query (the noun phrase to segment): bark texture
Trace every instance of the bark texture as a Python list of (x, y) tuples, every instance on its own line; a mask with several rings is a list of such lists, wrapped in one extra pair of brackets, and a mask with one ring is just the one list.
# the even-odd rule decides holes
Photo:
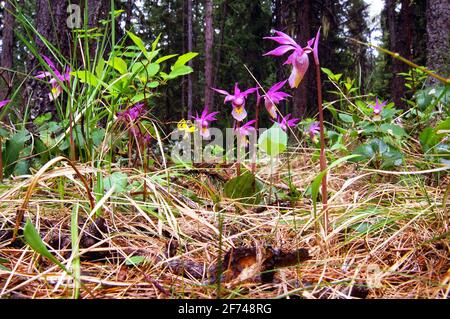
[(427, 45), (427, 67), (442, 76), (447, 77), (450, 75), (450, 70), (449, 66), (450, 62), (450, 0), (428, 0), (426, 13), (427, 17), (427, 34), (428, 38)]
[(205, 3), (205, 66), (205, 82), (204, 103), (210, 110), (213, 107), (212, 102), (213, 91), (210, 89), (213, 85), (213, 22), (213, 7), (212, 0), (206, 0)]
[[(11, 69), (13, 65), (13, 55), (14, 37), (13, 35), (14, 19), (13, 15), (10, 13), (14, 10), (11, 4), (8, 0), (5, 4), (4, 13), (4, 20), (2, 34), (2, 49), (0, 62), (0, 66), (7, 69)], [(4, 82), (4, 90), (0, 94), (0, 100), (6, 99), (9, 96), (12, 86), (11, 80), (12, 78), (11, 74), (7, 71), (0, 71), (2, 78)]]

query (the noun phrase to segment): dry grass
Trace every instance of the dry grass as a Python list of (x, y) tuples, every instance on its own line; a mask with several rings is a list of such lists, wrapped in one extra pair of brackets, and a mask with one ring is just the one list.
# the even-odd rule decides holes
[[(107, 223), (107, 233), (91, 247), (80, 248), (81, 264), (81, 298), (217, 298), (217, 284), (210, 284), (206, 279), (207, 270), (217, 262), (219, 254), (219, 233), (222, 234), (222, 257), (231, 247), (270, 246), (290, 251), (300, 248), (309, 248), (311, 260), (291, 267), (278, 269), (273, 283), (261, 283), (256, 280), (221, 284), (221, 298), (355, 298), (361, 290), (368, 293), (368, 298), (448, 298), (450, 288), (449, 235), (443, 208), (444, 191), (449, 182), (448, 177), (441, 179), (438, 186), (428, 182), (429, 175), (415, 175), (395, 176), (359, 169), (354, 165), (346, 164), (332, 172), (329, 178), (329, 212), (332, 229), (327, 235), (315, 232), (311, 200), (305, 196), (294, 202), (281, 199), (268, 206), (248, 206), (224, 200), (216, 206), (211, 200), (208, 189), (220, 195), (222, 182), (206, 168), (188, 172), (170, 170), (171, 186), (167, 188), (165, 171), (154, 171), (146, 175), (128, 169), (129, 182), (147, 183), (147, 198), (129, 193), (114, 194), (104, 199), (100, 210)], [(0, 298), (69, 298), (73, 296), (74, 280), (51, 262), (37, 255), (27, 246), (11, 246), (5, 237), (15, 221), (16, 210), (22, 203), (30, 178), (23, 177), (3, 186), (0, 197), (0, 228), (4, 237), (0, 242), (0, 256), (3, 262), (0, 271)], [(42, 175), (30, 201), (26, 214), (33, 222), (54, 255), (70, 269), (73, 258), (70, 247), (70, 217), (74, 204), (80, 204), (80, 231), (87, 232), (93, 217), (84, 187), (70, 168), (63, 165)], [(319, 170), (305, 151), (290, 162), (293, 183), (300, 192), (304, 192)], [(175, 260), (193, 264), (205, 274), (203, 279), (176, 274), (170, 266)], [(277, 170), (275, 184), (281, 192), (286, 192), (285, 179), (287, 172), (284, 162)], [(89, 181), (96, 177), (96, 169), (79, 165), (79, 170)], [(144, 256), (146, 261), (137, 265), (126, 265), (131, 256)], [(175, 239), (179, 245), (174, 255), (167, 254), (169, 243)], [(216, 171), (225, 179), (230, 177), (230, 168)], [(267, 170), (260, 168), (261, 180), (268, 180)], [(223, 228), (220, 229), (219, 216), (223, 217)], [(58, 184), (64, 182), (63, 193)]]

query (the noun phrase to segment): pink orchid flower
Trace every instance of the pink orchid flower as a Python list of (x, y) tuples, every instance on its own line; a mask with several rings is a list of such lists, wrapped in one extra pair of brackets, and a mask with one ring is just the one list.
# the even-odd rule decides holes
[(279, 117), (277, 122), (282, 130), (287, 131), (288, 127), (295, 127), (298, 123), (301, 120), (298, 118), (291, 118), (291, 114), (287, 114), (284, 118), (282, 116), (281, 120)]
[(244, 137), (243, 141), (242, 142), (243, 145), (241, 146), (246, 146), (249, 144), (248, 137), (251, 133), (255, 131), (255, 127), (253, 126), (256, 121), (257, 120), (251, 120), (242, 126), (238, 128), (234, 128), (237, 133), (241, 138)]
[(370, 105), (370, 106), (373, 110), (375, 120), (376, 119), (381, 119), (381, 113), (383, 109), (384, 105), (385, 107), (387, 103), (387, 101), (380, 103), (379, 102), (378, 98), (376, 98), (376, 102), (375, 105)]
[(288, 80), (285, 80), (274, 85), (269, 89), (264, 97), (265, 102), (265, 106), (271, 117), (275, 119), (277, 117), (275, 105), (279, 104), (281, 101), (288, 97), (292, 96), (284, 92), (279, 91), (285, 84)]
[(239, 122), (243, 121), (247, 117), (247, 113), (245, 109), (245, 101), (248, 95), (257, 91), (257, 88), (251, 88), (243, 92), (242, 93), (238, 87), (238, 83), (235, 83), (234, 96), (224, 90), (218, 89), (213, 88), (213, 90), (221, 94), (226, 95), (224, 103), (231, 102), (233, 107), (232, 116)]
[(130, 121), (132, 122), (139, 118), (139, 117), (143, 115), (144, 111), (144, 104), (142, 103), (137, 103), (136, 105), (122, 112), (118, 112), (117, 115), (120, 121), (121, 120), (126, 121)]
[(315, 136), (320, 133), (320, 127), (318, 122), (314, 122), (312, 123), (311, 123), (308, 129), (308, 133), (311, 139), (314, 141), (316, 140)]
[(65, 82), (70, 83), (70, 76), (71, 68), (68, 66), (66, 66), (64, 74), (61, 74), (57, 69), (54, 63), (46, 56), (42, 54), (42, 57), (53, 72), (43, 71), (38, 72), (36, 78), (41, 79), (48, 77), (51, 78), (49, 82), (52, 86), (51, 91), (48, 95), (51, 102), (58, 97), (62, 93), (63, 89), (58, 82)]
[(4, 107), (6, 105), (12, 101), (8, 99), (6, 100), (0, 101), (0, 108)]
[(297, 88), (302, 80), (309, 66), (308, 54), (313, 52), (315, 61), (318, 64), (318, 38), (320, 29), (316, 37), (311, 39), (307, 42), (307, 46), (303, 48), (298, 44), (288, 35), (280, 31), (275, 31), (277, 36), (273, 37), (267, 37), (263, 38), (275, 41), (282, 45), (265, 54), (265, 56), (270, 55), (281, 56), (290, 51), (293, 51), (284, 63), (285, 64), (292, 64), (292, 71), (289, 80), (290, 88)]
[(195, 119), (200, 128), (200, 135), (205, 138), (209, 138), (210, 136), (209, 126), (210, 122), (215, 121), (217, 120), (216, 115), (220, 112), (216, 112), (208, 113), (208, 108), (205, 106), (200, 117), (197, 112)]

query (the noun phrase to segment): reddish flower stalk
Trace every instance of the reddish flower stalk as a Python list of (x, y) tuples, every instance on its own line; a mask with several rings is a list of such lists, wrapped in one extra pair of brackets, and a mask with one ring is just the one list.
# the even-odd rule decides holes
[[(324, 122), (323, 110), (322, 93), (320, 71), (320, 64), (318, 54), (318, 48), (320, 33), (320, 28), (315, 38), (314, 44), (313, 51), (314, 60), (316, 68), (316, 74), (318, 106), (319, 114), (320, 136), (320, 170), (325, 171), (327, 167), (325, 149)], [(322, 201), (324, 213), (324, 226), (325, 234), (327, 234), (328, 230), (329, 221), (327, 207), (327, 175), (325, 172), (322, 182)]]
[[(255, 124), (255, 128), (256, 132), (258, 132), (259, 126), (259, 112), (261, 100), (262, 97), (259, 94), (259, 90), (257, 90), (256, 93), (256, 105)], [(257, 158), (256, 157), (257, 155), (255, 150), (253, 153), (251, 168), (252, 174), (255, 175), (256, 171), (256, 162)]]
[(3, 180), (3, 164), (2, 147), (2, 138), (0, 135), (0, 182), (4, 181)]
[(241, 149), (241, 136), (239, 133), (240, 127), (240, 123), (239, 121), (235, 121), (235, 129), (237, 133), (238, 131), (237, 138), (237, 174), (238, 178), (241, 174), (241, 165), (240, 161)]

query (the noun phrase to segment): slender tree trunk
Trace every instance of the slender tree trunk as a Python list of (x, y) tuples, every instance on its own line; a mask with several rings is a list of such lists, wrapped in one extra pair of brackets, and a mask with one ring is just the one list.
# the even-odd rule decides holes
[[(94, 28), (102, 25), (98, 22), (101, 20), (106, 20), (110, 19), (111, 1), (109, 0), (88, 0), (88, 28)], [(94, 39), (89, 45), (90, 49), (89, 50), (90, 58), (93, 59), (97, 48), (97, 44)], [(116, 35), (120, 35), (120, 28), (116, 23)], [(108, 53), (110, 48), (108, 46), (105, 53)], [(81, 0), (83, 4), (84, 4), (84, 0)], [(127, 18), (128, 20), (128, 13)]]
[[(221, 6), (221, 14), (220, 31), (219, 44), (215, 47), (217, 47), (216, 62), (215, 73), (214, 71), (213, 87), (216, 87), (218, 82), (218, 78), (222, 56), (222, 49), (224, 41), (225, 27), (225, 23), (227, 19), (228, 7), (228, 0), (224, 0), (224, 1)], [(212, 105), (211, 108), (213, 110), (217, 110), (214, 103), (214, 99), (215, 95), (213, 93), (211, 100)]]
[[(193, 43), (193, 34), (192, 21), (193, 17), (192, 10), (193, 10), (192, 5), (192, 0), (187, 0), (187, 21), (188, 29), (187, 40), (188, 52), (192, 52), (193, 48), (192, 41)], [(187, 101), (188, 107), (188, 119), (190, 119), (192, 115), (193, 105), (193, 79), (192, 74), (189, 74), (188, 77)], [(193, 67), (192, 60), (188, 62), (189, 67)]]
[[(450, 76), (450, 4), (449, 0), (428, 0), (426, 13), (427, 17), (427, 34), (428, 38), (427, 45), (427, 67), (442, 76), (446, 77)], [(435, 84), (438, 80), (432, 80)]]
[[(13, 33), (14, 17), (11, 13), (13, 10), (12, 4), (8, 1), (6, 1), (3, 13), (4, 19), (2, 35), (2, 49), (0, 62), (0, 66), (4, 68), (11, 69), (13, 65), (13, 52), (14, 40)], [(12, 78), (11, 74), (7, 71), (2, 70), (0, 73), (5, 83), (5, 88), (4, 92), (0, 92), (0, 100), (6, 99), (11, 92), (12, 86), (11, 82)]]
[(205, 0), (205, 90), (204, 94), (205, 98), (204, 102), (205, 106), (211, 109), (212, 107), (212, 92), (211, 88), (213, 85), (213, 31), (213, 5), (212, 0)]
[[(297, 21), (296, 26), (297, 42), (304, 46), (311, 37), (310, 23), (311, 19), (311, 5), (310, 0), (297, 0)], [(293, 107), (292, 111), (293, 117), (303, 118), (307, 114), (308, 98), (309, 88), (312, 82), (311, 70), (315, 71), (310, 67), (306, 73), (302, 81), (297, 89), (295, 90), (293, 98)]]
[[(395, 0), (386, 0), (387, 14), (387, 21), (389, 32), (389, 42), (390, 50), (396, 52), (402, 56), (410, 60), (412, 59), (412, 54), (411, 50), (412, 42), (412, 28), (411, 24), (412, 8), (412, 3), (408, 0), (401, 0), (401, 11), (397, 14), (395, 10), (397, 3)], [(408, 66), (396, 59), (391, 59), (391, 71), (393, 75), (390, 85), (391, 97), (397, 107), (404, 108), (407, 106), (402, 99), (407, 97), (404, 78), (397, 73), (408, 72)]]
[[(64, 0), (55, 0), (50, 2), (47, 0), (36, 0), (36, 10), (37, 14), (35, 20), (36, 31), (50, 43), (58, 48), (62, 55), (68, 58), (70, 57), (70, 51), (71, 35), (66, 22), (67, 16), (67, 2)], [(27, 90), (32, 97), (32, 103), (29, 116), (33, 119), (48, 112), (52, 113), (55, 117), (56, 113), (55, 105), (49, 101), (48, 94), (50, 89), (48, 84), (41, 81), (32, 80)], [(53, 60), (47, 47), (43, 41), (42, 42), (38, 36), (34, 36), (37, 49), (40, 55), (48, 55)], [(31, 62), (32, 69), (35, 68), (39, 69), (38, 61), (35, 56)]]

